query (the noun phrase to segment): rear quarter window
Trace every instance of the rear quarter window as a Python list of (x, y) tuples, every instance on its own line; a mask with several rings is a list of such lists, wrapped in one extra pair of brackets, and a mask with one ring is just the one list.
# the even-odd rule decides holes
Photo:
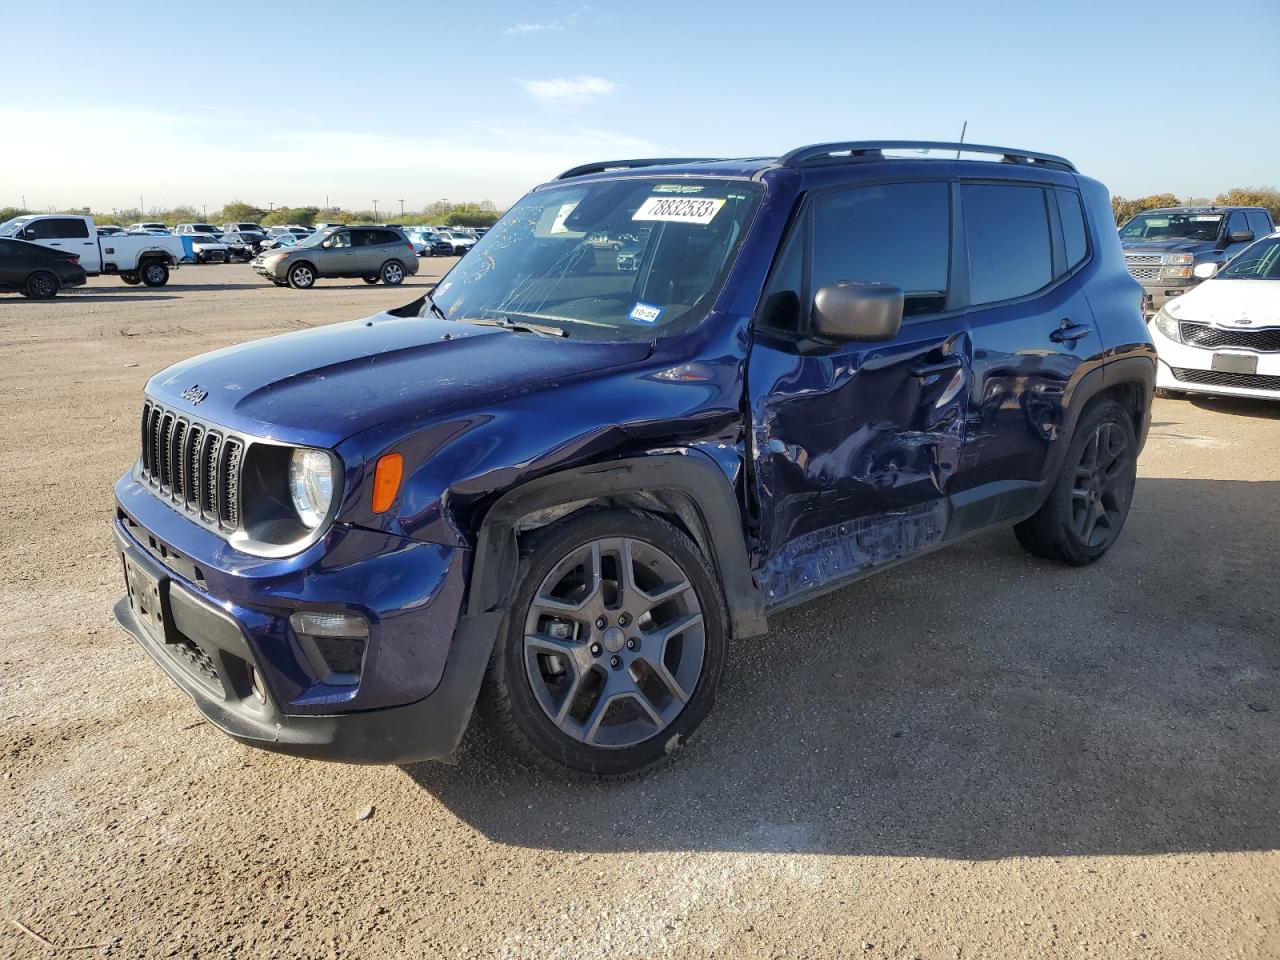
[(1059, 188), (1054, 188), (1062, 230), (1066, 272), (1070, 272), (1087, 257), (1088, 250), (1087, 235), (1081, 197), (1076, 191)]

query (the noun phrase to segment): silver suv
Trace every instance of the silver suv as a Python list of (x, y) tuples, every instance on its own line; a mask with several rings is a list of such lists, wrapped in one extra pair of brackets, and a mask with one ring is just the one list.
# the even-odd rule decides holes
[(287, 285), (297, 289), (310, 289), (319, 278), (335, 277), (362, 278), (366, 283), (374, 284), (380, 281), (397, 286), (408, 276), (418, 273), (418, 261), (411, 244), (401, 231), (383, 226), (335, 226), (316, 232), (288, 249), (274, 249), (255, 257), (251, 264), (255, 271), (279, 286)]

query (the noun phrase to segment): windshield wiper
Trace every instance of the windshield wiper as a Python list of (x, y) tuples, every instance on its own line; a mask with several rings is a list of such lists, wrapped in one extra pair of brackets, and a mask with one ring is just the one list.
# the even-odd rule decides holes
[(448, 321), (448, 318), (444, 312), (434, 301), (430, 294), (424, 294), (425, 302), (435, 316), (442, 320)]
[(515, 332), (525, 332), (532, 333), (542, 336), (552, 336), (566, 339), (570, 334), (562, 328), (552, 325), (515, 321), (508, 317), (498, 317), (496, 318), (464, 318), (460, 322), (477, 325), (497, 327)]

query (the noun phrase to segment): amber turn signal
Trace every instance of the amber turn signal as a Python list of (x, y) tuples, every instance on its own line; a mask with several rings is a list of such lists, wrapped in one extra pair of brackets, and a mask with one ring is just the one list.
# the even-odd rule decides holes
[(400, 453), (385, 454), (378, 460), (375, 471), (372, 498), (372, 512), (377, 513), (386, 512), (391, 506), (398, 492), (402, 477), (403, 465), (403, 457)]

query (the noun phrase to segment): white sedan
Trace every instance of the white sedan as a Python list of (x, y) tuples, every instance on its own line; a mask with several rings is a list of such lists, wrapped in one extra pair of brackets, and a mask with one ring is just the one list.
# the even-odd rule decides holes
[(1196, 276), (1212, 278), (1166, 304), (1151, 320), (1151, 331), (1159, 355), (1157, 389), (1163, 395), (1186, 393), (1239, 396), (1280, 400), (1280, 232), (1263, 238), (1246, 248), (1217, 273), (1209, 263), (1196, 266)]

